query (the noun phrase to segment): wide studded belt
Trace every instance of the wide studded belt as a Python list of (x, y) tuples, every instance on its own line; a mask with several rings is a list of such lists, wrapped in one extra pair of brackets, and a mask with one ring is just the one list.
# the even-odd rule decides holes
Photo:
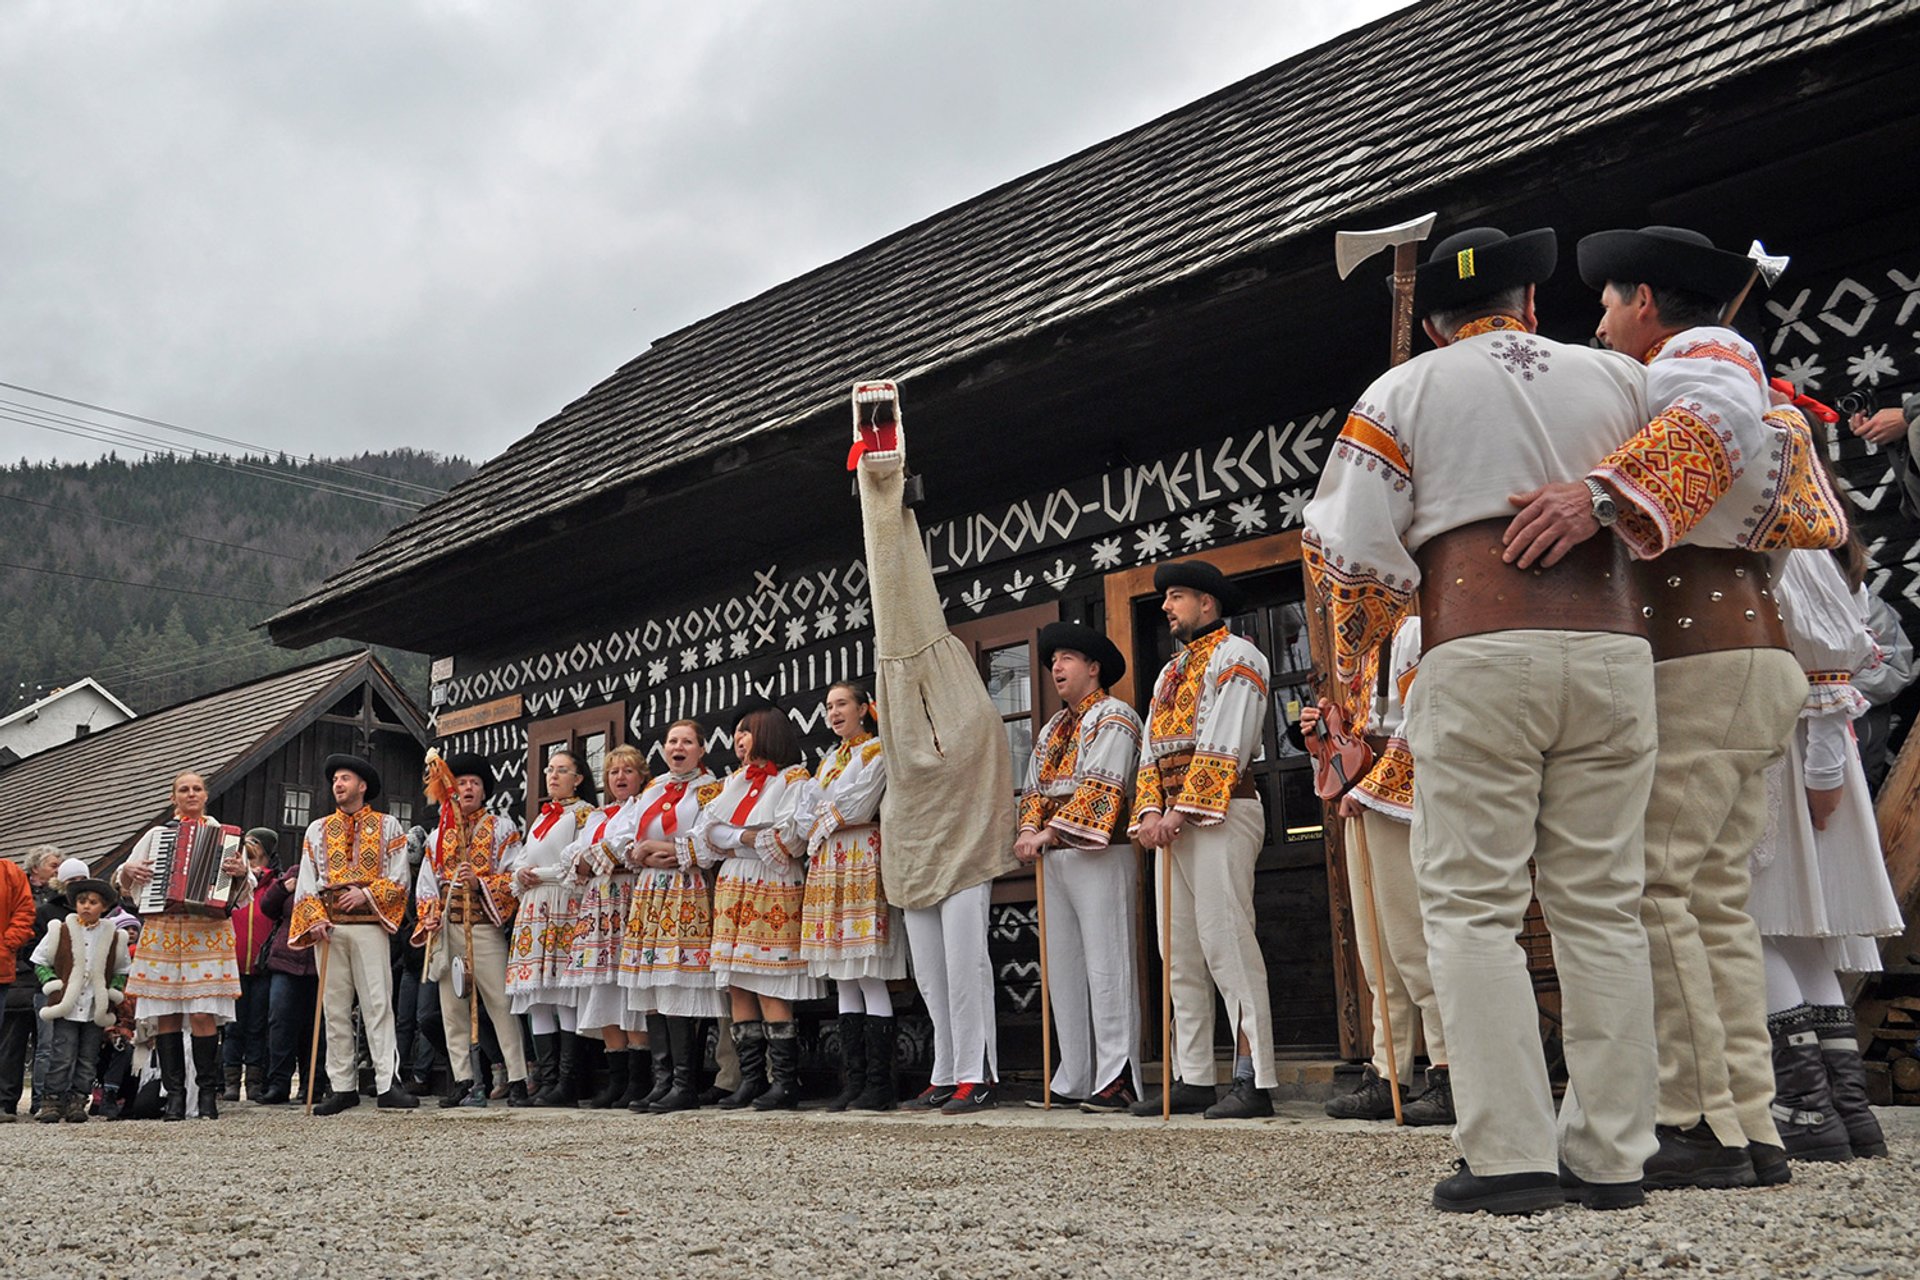
[(1505, 516), (1462, 526), (1431, 538), (1414, 555), (1422, 573), (1420, 592), (1423, 648), (1429, 651), (1448, 640), (1501, 631), (1536, 629), (1648, 636), (1649, 626), (1641, 597), (1641, 584), (1624, 543), (1607, 533), (1585, 540), (1551, 568), (1519, 569), (1503, 561), (1503, 535), (1510, 521)]
[(1780, 609), (1771, 589), (1771, 564), (1764, 554), (1733, 549), (1680, 546), (1638, 566), (1655, 661), (1715, 652), (1757, 648), (1788, 649)]

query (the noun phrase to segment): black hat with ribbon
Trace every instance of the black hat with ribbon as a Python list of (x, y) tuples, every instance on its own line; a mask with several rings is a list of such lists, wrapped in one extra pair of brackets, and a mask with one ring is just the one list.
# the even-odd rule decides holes
[(1078, 622), (1058, 621), (1043, 626), (1038, 636), (1039, 657), (1043, 665), (1050, 665), (1056, 652), (1063, 650), (1077, 653), (1099, 667), (1099, 684), (1102, 689), (1109, 689), (1123, 677), (1127, 669), (1125, 660), (1117, 646), (1104, 633)]
[(1472, 227), (1452, 234), (1435, 244), (1427, 262), (1417, 267), (1415, 275), (1414, 308), (1417, 319), (1435, 312), (1454, 310), (1510, 288), (1543, 282), (1551, 277), (1557, 262), (1557, 238), (1553, 228), (1541, 228), (1511, 236), (1493, 227)]
[(1597, 291), (1610, 282), (1641, 284), (1687, 291), (1724, 303), (1741, 293), (1753, 274), (1754, 262), (1747, 256), (1716, 248), (1707, 236), (1691, 229), (1656, 225), (1635, 230), (1621, 229), (1593, 233), (1580, 240), (1577, 250), (1578, 267), (1583, 282)]
[(336, 753), (328, 756), (323, 764), (323, 773), (330, 784), (338, 771), (343, 769), (353, 772), (366, 783), (366, 791), (363, 803), (372, 804), (382, 794), (382, 782), (379, 773), (369, 761), (362, 756), (346, 753)]
[(1155, 567), (1153, 582), (1155, 591), (1164, 593), (1169, 588), (1178, 586), (1205, 593), (1214, 597), (1218, 604), (1222, 618), (1237, 612), (1240, 603), (1239, 594), (1221, 570), (1206, 560), (1189, 560), (1163, 562)]
[(450, 775), (457, 780), (464, 776), (474, 776), (481, 781), (484, 797), (491, 798), (493, 783), (492, 773), (485, 758), (475, 753), (460, 752), (447, 755), (445, 759)]

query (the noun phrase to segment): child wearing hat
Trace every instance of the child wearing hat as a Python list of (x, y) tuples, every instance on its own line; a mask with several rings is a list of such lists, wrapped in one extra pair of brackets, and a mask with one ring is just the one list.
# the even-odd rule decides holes
[(88, 875), (68, 880), (64, 891), (73, 911), (52, 923), (30, 958), (48, 1001), (39, 1016), (49, 1025), (50, 1059), (46, 1080), (46, 1099), (37, 1107), (41, 1122), (85, 1122), (104, 1027), (114, 1024), (131, 963), (125, 934), (103, 918), (118, 896), (108, 883)]

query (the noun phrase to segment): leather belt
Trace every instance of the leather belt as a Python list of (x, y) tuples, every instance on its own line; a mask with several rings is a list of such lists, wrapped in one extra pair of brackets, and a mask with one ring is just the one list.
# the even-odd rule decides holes
[(1764, 554), (1735, 549), (1680, 546), (1638, 566), (1655, 661), (1715, 652), (1759, 648), (1788, 649), (1779, 608), (1771, 590), (1771, 564)]
[(1414, 554), (1421, 571), (1422, 646), (1428, 651), (1451, 639), (1509, 630), (1536, 629), (1648, 636), (1649, 626), (1641, 596), (1641, 585), (1624, 542), (1607, 533), (1579, 543), (1554, 567), (1520, 570), (1502, 561), (1502, 536), (1510, 521), (1502, 517), (1465, 525), (1433, 537)]
[[(1170, 794), (1181, 789), (1193, 757), (1193, 752), (1180, 752), (1157, 758), (1154, 763), (1160, 775), (1163, 791)], [(1260, 799), (1259, 793), (1251, 777), (1243, 772), (1237, 778), (1234, 786), (1229, 793), (1229, 799)]]

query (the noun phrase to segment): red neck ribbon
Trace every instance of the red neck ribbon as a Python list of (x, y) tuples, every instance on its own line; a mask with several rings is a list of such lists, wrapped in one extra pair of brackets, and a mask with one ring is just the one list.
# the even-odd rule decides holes
[(735, 826), (743, 825), (754, 810), (768, 780), (778, 772), (778, 767), (770, 763), (756, 762), (747, 766), (743, 771), (750, 783), (745, 795), (738, 805), (731, 819), (731, 824)]
[(533, 828), (532, 837), (536, 840), (543, 838), (556, 824), (565, 811), (565, 807), (555, 801), (544, 802), (541, 808), (541, 816)]
[(684, 796), (690, 784), (685, 781), (669, 781), (664, 785), (661, 795), (642, 813), (638, 825), (644, 839), (644, 833), (654, 819), (659, 818), (663, 833), (671, 837), (677, 828), (677, 806)]
[(612, 818), (617, 815), (623, 806), (623, 803), (615, 803), (602, 810), (604, 816), (596, 828), (591, 843), (596, 844), (601, 842), (607, 826)]

